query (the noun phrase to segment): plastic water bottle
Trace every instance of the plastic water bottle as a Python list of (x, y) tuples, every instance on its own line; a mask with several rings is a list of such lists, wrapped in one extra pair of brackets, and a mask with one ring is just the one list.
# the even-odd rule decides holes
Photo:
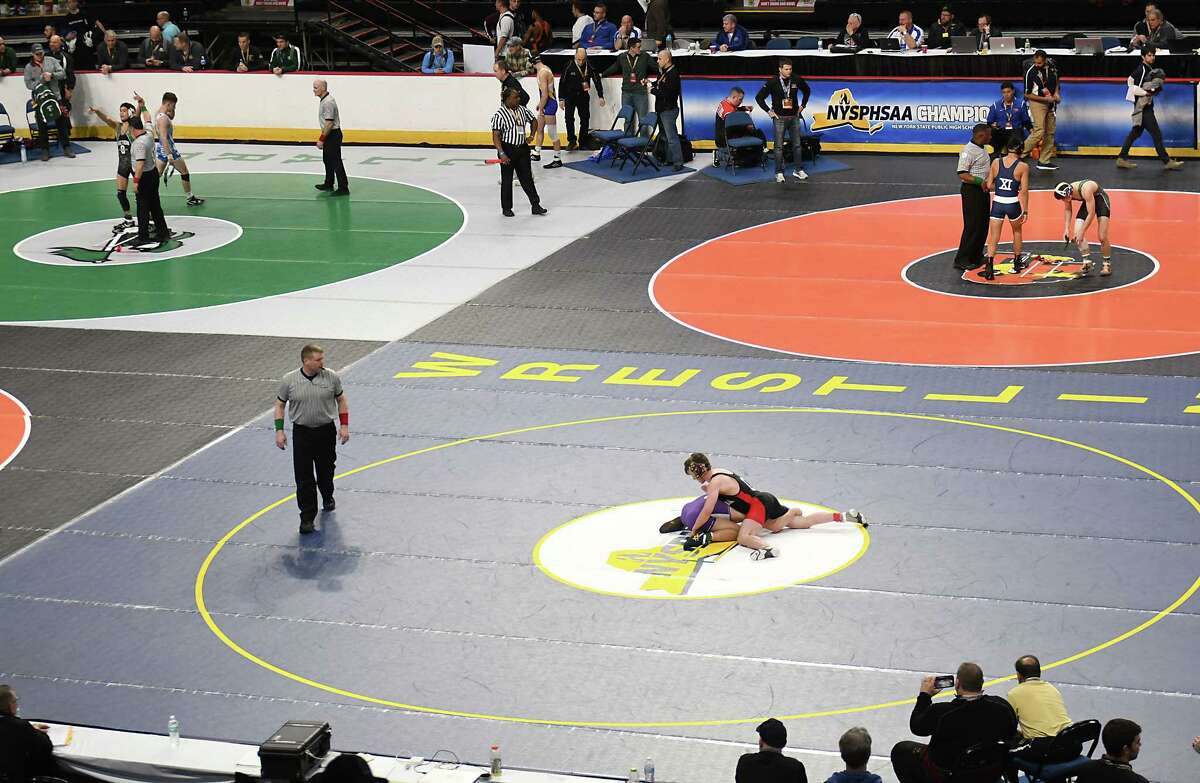
[(180, 727), (175, 715), (170, 715), (167, 726), (167, 733), (172, 747), (178, 747), (180, 739)]
[(496, 779), (502, 776), (502, 765), (500, 749), (498, 744), (494, 744), (490, 746), (490, 778)]
[(638, 783), (638, 771), (636, 767), (631, 767), (628, 774), (627, 779), (627, 783)]
[(644, 774), (643, 779), (644, 783), (655, 783), (655, 768), (653, 759), (649, 757), (645, 760), (643, 775)]
[(1024, 44), (1024, 50), (1027, 52), (1032, 50), (1031, 42), (1029, 38), (1026, 38)]
[(200, 65), (202, 69), (207, 69), (207, 60), (206, 55), (202, 54), (200, 58)]

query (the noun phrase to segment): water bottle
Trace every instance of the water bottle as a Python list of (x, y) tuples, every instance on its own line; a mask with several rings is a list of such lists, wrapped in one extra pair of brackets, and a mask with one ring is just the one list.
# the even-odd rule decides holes
[(668, 51), (673, 50), (673, 46), (674, 38), (672, 33), (667, 33), (664, 40), (665, 43), (665, 47)]
[(180, 739), (180, 727), (175, 715), (170, 715), (167, 726), (167, 733), (172, 747), (178, 747)]
[(1026, 38), (1024, 44), (1024, 50), (1027, 52), (1032, 50), (1031, 42), (1029, 38)]
[(644, 778), (643, 776), (644, 783), (655, 783), (655, 768), (653, 759), (649, 757), (645, 760), (644, 769)]
[(498, 744), (494, 744), (490, 746), (490, 778), (496, 779), (502, 776), (502, 765), (500, 749)]
[(207, 66), (207, 60), (206, 55), (202, 54), (200, 58), (200, 65), (201, 69), (205, 69)]
[(628, 774), (627, 779), (627, 783), (638, 783), (638, 771), (636, 767), (631, 767)]

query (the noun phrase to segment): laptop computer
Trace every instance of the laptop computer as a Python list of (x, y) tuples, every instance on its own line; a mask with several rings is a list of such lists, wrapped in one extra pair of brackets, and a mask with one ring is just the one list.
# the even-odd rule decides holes
[(1103, 55), (1105, 51), (1102, 38), (1075, 38), (1075, 49), (1077, 54), (1082, 55), (1086, 54), (1097, 55)]
[(966, 36), (952, 36), (950, 53), (974, 54), (978, 51), (977, 40), (973, 34)]
[(876, 42), (880, 51), (900, 51), (900, 41), (896, 38), (885, 38), (877, 40)]
[(993, 53), (1019, 53), (1015, 37), (1009, 36), (1002, 36), (1000, 37), (992, 37), (989, 42), (989, 50)]

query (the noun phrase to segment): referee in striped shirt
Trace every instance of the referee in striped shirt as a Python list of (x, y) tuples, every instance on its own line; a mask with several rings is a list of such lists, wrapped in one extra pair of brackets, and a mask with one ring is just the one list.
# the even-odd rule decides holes
[(549, 211), (541, 206), (531, 170), (530, 148), (527, 142), (529, 134), (537, 119), (521, 102), (520, 92), (506, 87), (501, 94), (502, 105), (494, 114), (491, 122), (493, 142), (501, 164), (501, 201), (503, 216), (514, 217), (512, 185), (514, 171), (530, 203), (532, 215), (545, 215)]

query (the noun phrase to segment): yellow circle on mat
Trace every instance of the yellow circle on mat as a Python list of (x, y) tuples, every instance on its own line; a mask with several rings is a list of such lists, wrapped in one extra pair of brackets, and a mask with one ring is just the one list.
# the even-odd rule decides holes
[[(1161, 482), (1184, 499), (1193, 510), (1200, 514), (1200, 502), (1174, 481), (1145, 466), (1110, 452), (1071, 440), (1001, 425), (925, 414), (804, 407), (783, 407), (656, 412), (602, 417), (531, 426), (469, 437), (397, 455), (347, 471), (334, 478), (341, 479), (387, 464), (463, 445), (497, 438), (570, 427), (643, 419), (704, 415), (783, 415), (797, 413), (868, 416), (946, 423), (1025, 436), (1075, 448), (1112, 460)], [(416, 705), (354, 692), (299, 675), (261, 658), (241, 646), (227, 635), (208, 610), (204, 593), (205, 580), (212, 564), (222, 550), (239, 532), (259, 518), (294, 498), (293, 493), (257, 511), (233, 527), (214, 545), (204, 560), (195, 579), (194, 590), (196, 605), (207, 626), (230, 649), (256, 665), (291, 680), (332, 694), (381, 706), (431, 714), (528, 724), (606, 728), (698, 727), (758, 723), (762, 716), (704, 720), (623, 722), (550, 719), (481, 713)], [(1146, 621), (1112, 638), (1076, 653), (1043, 665), (1043, 670), (1063, 666), (1114, 646), (1153, 626), (1168, 616), (1200, 590), (1199, 576), (1181, 595)], [(914, 698), (902, 698), (879, 703), (775, 716), (783, 721), (853, 714), (913, 704)], [(986, 687), (1014, 679), (1015, 674), (987, 681)]]
[[(767, 541), (780, 553), (778, 559), (754, 562), (748, 550), (731, 543), (716, 543), (690, 551), (683, 550), (681, 536), (664, 537), (657, 530), (660, 522), (679, 514), (681, 505), (693, 501), (693, 497), (631, 502), (590, 512), (555, 527), (540, 539), (532, 552), (535, 565), (547, 576), (567, 586), (596, 594), (645, 600), (699, 600), (745, 597), (818, 581), (841, 571), (858, 561), (867, 551), (870, 541), (867, 529), (857, 524), (827, 524), (780, 538), (771, 535)], [(780, 497), (785, 507), (802, 509), (805, 514), (835, 509)]]

